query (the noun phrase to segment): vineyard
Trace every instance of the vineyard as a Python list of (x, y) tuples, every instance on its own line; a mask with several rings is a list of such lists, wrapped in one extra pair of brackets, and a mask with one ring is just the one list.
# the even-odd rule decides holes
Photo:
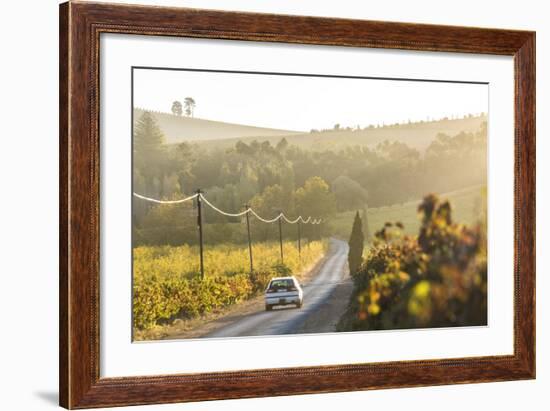
[(296, 275), (318, 261), (325, 254), (327, 246), (326, 242), (318, 241), (303, 244), (299, 254), (296, 242), (283, 242), (284, 256), (284, 266), (280, 262), (280, 254), (279, 243), (266, 243), (254, 244), (252, 250), (257, 262), (254, 268), (254, 273), (250, 273), (248, 250), (245, 246), (222, 244), (205, 248), (204, 255), (205, 278), (201, 280), (199, 262), (197, 256), (199, 252), (198, 247), (185, 245), (177, 247), (169, 246), (142, 246), (133, 249), (134, 274), (133, 293), (133, 324), (135, 330), (146, 330), (158, 324), (166, 324), (177, 318), (194, 318), (212, 311), (238, 303), (257, 295), (263, 291), (271, 277), (292, 273)]
[(486, 228), (483, 222), (470, 226), (453, 223), (451, 205), (448, 201), (440, 201), (435, 195), (428, 195), (417, 208), (422, 220), (418, 236), (405, 235), (402, 222), (388, 222), (375, 235), (374, 243), (368, 250), (365, 260), (354, 276), (355, 289), (348, 308), (338, 327), (340, 331), (372, 330), (458, 326), (487, 325), (487, 267)]

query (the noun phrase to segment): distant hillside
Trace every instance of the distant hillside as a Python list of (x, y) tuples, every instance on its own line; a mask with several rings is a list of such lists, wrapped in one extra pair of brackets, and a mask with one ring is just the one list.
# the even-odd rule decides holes
[[(156, 119), (166, 138), (166, 143), (171, 144), (186, 141), (196, 142), (206, 147), (224, 148), (233, 146), (239, 140), (246, 142), (257, 141), (269, 141), (274, 145), (285, 137), (290, 144), (315, 150), (339, 149), (348, 146), (362, 145), (372, 147), (385, 141), (400, 141), (423, 152), (435, 138), (438, 133), (443, 133), (453, 136), (461, 132), (476, 132), (487, 119), (486, 115), (468, 117), (459, 119), (451, 119), (367, 128), (359, 130), (346, 129), (318, 131), (306, 133), (296, 131), (257, 127), (202, 119), (157, 112), (151, 112)], [(143, 113), (144, 109), (134, 109), (134, 118), (138, 119)]]
[[(215, 140), (233, 138), (248, 138), (253, 137), (264, 140), (266, 138), (285, 136), (300, 133), (295, 131), (283, 130), (242, 125), (208, 120), (183, 116), (178, 116), (168, 113), (150, 112), (156, 119), (166, 138), (166, 142), (169, 144), (185, 141), (194, 141)], [(138, 119), (142, 115), (145, 110), (137, 108), (134, 111), (134, 119)]]
[[(459, 119), (440, 120), (428, 122), (421, 122), (356, 130), (341, 129), (289, 135), (284, 137), (290, 144), (317, 150), (338, 149), (348, 146), (363, 145), (372, 147), (385, 141), (400, 141), (423, 152), (435, 138), (438, 133), (443, 133), (453, 136), (462, 132), (473, 132), (478, 131), (482, 123), (487, 120), (486, 114), (481, 116)], [(248, 143), (253, 140), (264, 141), (269, 141), (274, 144), (281, 140), (282, 136), (254, 136), (243, 138), (228, 138), (223, 140), (203, 142), (207, 146), (226, 147), (233, 146), (238, 139)]]

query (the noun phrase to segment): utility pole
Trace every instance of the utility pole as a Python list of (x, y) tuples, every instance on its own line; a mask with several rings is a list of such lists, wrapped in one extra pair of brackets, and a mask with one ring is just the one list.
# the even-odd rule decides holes
[(198, 212), (197, 219), (197, 223), (199, 231), (199, 241), (200, 261), (200, 265), (201, 279), (204, 279), (204, 268), (203, 251), (203, 247), (202, 212), (202, 201), (201, 196), (202, 192), (201, 189), (197, 189), (196, 192), (198, 194), (197, 199), (197, 208)]
[[(245, 213), (246, 219), (247, 230), (248, 240), (249, 253), (250, 265), (250, 272), (252, 275), (253, 271), (253, 259), (252, 246), (250, 228), (249, 216), (249, 212)], [(248, 212), (250, 210), (250, 206), (247, 203), (244, 207)]]
[(298, 242), (299, 260), (301, 264), (301, 222), (299, 219), (297, 224), (298, 234)]
[(279, 231), (280, 249), (281, 263), (283, 266), (284, 262), (283, 248), (282, 233), (282, 219), (281, 212), (279, 215), (278, 226), (279, 224)]

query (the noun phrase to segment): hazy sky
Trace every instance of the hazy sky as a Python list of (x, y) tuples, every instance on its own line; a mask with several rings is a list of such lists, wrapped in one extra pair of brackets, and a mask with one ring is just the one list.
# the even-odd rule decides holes
[(368, 79), (348, 79), (232, 73), (218, 73), (141, 69), (134, 69), (134, 106), (151, 110), (169, 112), (173, 101), (178, 100), (183, 103), (184, 98), (190, 96), (196, 101), (195, 117), (213, 120), (265, 127), (305, 131), (312, 129), (331, 128), (337, 123), (348, 126), (403, 122), (409, 120), (424, 120), (428, 117), (433, 118), (449, 117), (471, 113), (488, 112), (488, 84), (466, 84)]

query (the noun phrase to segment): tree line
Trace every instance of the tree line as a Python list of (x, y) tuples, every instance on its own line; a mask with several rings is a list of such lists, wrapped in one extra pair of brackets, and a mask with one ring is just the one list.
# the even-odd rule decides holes
[[(313, 151), (291, 145), (283, 137), (276, 145), (267, 141), (237, 142), (229, 149), (195, 143), (166, 144), (162, 131), (151, 114), (146, 112), (135, 121), (133, 150), (134, 162), (133, 177), (134, 191), (156, 198), (173, 199), (189, 194), (200, 188), (206, 192), (209, 199), (220, 208), (233, 212), (242, 209), (246, 203), (266, 217), (275, 216), (281, 211), (290, 216), (304, 214), (326, 219), (338, 212), (363, 209), (367, 203), (372, 207), (390, 205), (418, 198), (427, 192), (445, 192), (472, 185), (485, 183), (486, 167), (486, 123), (475, 133), (460, 133), (454, 136), (439, 134), (424, 153), (399, 142), (385, 142), (374, 147), (352, 146), (336, 150)], [(159, 244), (171, 241), (165, 229), (161, 238), (162, 227), (185, 228), (187, 219), (192, 224), (193, 209), (182, 207), (155, 207), (134, 201), (134, 228), (141, 230), (142, 236), (137, 238), (145, 243)], [(206, 210), (205, 220), (215, 232), (214, 238), (229, 235), (237, 239), (241, 237), (240, 229), (226, 224), (240, 220), (217, 215)], [(257, 226), (256, 238), (269, 240), (274, 229), (268, 226)], [(313, 236), (315, 232), (305, 233)]]

